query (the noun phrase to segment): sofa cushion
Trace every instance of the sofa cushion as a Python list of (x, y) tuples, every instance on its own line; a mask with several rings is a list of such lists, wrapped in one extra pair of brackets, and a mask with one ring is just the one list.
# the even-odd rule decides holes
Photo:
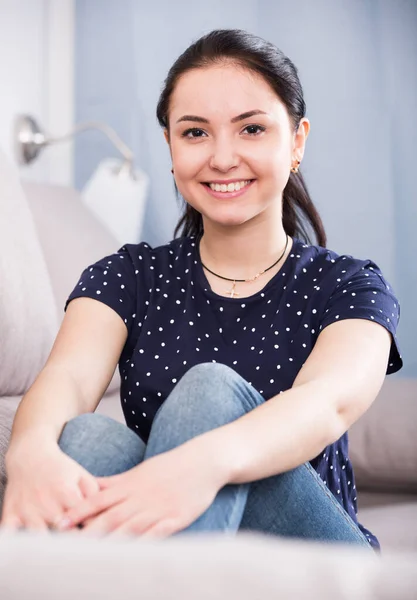
[(82, 202), (80, 194), (73, 188), (55, 185), (47, 185), (35, 183), (22, 183), (32, 213), (51, 279), (59, 314), (62, 320), (64, 313), (64, 306), (67, 298), (78, 280), (81, 273), (88, 265), (108, 255), (117, 251), (120, 246), (111, 233), (100, 223)]
[(20, 401), (20, 397), (9, 397), (5, 398), (2, 398), (0, 404), (0, 516), (1, 518), (3, 500), (6, 482), (7, 481), (4, 460), (5, 454), (9, 444), (10, 436), (15, 413), (15, 411)]
[[(25, 183), (23, 185), (38, 233), (51, 279), (60, 321), (63, 319), (65, 302), (78, 280), (83, 270), (92, 263), (118, 250), (120, 245), (112, 234), (102, 225), (82, 202), (80, 194), (74, 189), (56, 185), (46, 185), (35, 183)], [(117, 369), (107, 391), (110, 394), (119, 389), (120, 379)]]
[(370, 408), (350, 429), (350, 457), (354, 467), (357, 486), (359, 490), (368, 490), (417, 492), (417, 379), (393, 377), (388, 377), (385, 381), (379, 395)]
[(7, 157), (0, 151), (0, 336), (0, 396), (24, 393), (34, 381), (49, 355), (58, 326), (56, 307), (48, 272), (31, 213), (19, 180), (16, 167), (8, 162)]
[(100, 402), (96, 410), (97, 413), (106, 415), (119, 422), (126, 424), (126, 423), (121, 404), (120, 395), (118, 392), (113, 392), (111, 395), (108, 391), (107, 393)]
[(102, 538), (69, 533), (0, 532), (0, 592), (4, 589), (4, 597), (12, 599), (35, 598), (45, 600), (89, 600), (96, 597), (104, 600), (145, 598), (149, 600), (208, 600), (229, 598), (243, 600), (266, 599), (292, 600), (306, 598), (310, 600), (342, 599), (347, 600), (414, 600), (417, 596), (416, 553), (383, 553), (381, 557), (366, 549), (284, 540), (276, 537), (248, 533), (232, 536), (219, 533), (189, 534), (165, 540)]
[(417, 554), (417, 495), (413, 500), (401, 503), (397, 502), (383, 505), (370, 506), (360, 509), (358, 515), (359, 521), (373, 532), (377, 536), (380, 543), (382, 551), (388, 550), (414, 550)]

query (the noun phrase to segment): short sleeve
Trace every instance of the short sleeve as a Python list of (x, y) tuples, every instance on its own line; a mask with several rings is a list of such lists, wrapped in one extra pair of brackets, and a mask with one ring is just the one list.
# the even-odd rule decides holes
[(392, 339), (389, 359), (386, 373), (390, 374), (402, 369), (403, 363), (399, 348), (397, 337), (397, 328), (400, 316), (400, 307), (399, 302), (392, 288), (383, 276), (376, 264), (371, 261), (357, 261), (348, 256), (348, 260), (339, 262), (332, 274), (337, 284), (326, 305), (320, 321), (320, 330), (339, 320), (350, 319), (364, 319), (376, 322), (383, 326), (391, 333)]
[(125, 245), (114, 254), (110, 255), (87, 267), (82, 273), (78, 282), (65, 303), (64, 311), (66, 311), (69, 303), (75, 298), (88, 297), (99, 301), (110, 307), (121, 317), (130, 333), (134, 321), (137, 303), (137, 290), (135, 268)]

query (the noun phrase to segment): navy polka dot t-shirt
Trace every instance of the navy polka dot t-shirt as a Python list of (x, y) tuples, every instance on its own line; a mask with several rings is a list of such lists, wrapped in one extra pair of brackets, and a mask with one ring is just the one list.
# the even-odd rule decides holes
[[(292, 249), (278, 273), (258, 293), (243, 299), (222, 297), (212, 291), (202, 267), (199, 252), (199, 238), (190, 237), (176, 239), (155, 249), (145, 243), (127, 244), (117, 252), (86, 268), (66, 303), (65, 310), (72, 299), (85, 296), (101, 301), (113, 309), (123, 320), (129, 333), (119, 363), (121, 378), (121, 402), (127, 426), (147, 442), (154, 415), (181, 377), (194, 365), (206, 362), (218, 362), (229, 366), (247, 380), (266, 400), (290, 388), (302, 366), (311, 352), (320, 333), (325, 327), (339, 320), (357, 318), (376, 321), (393, 334), (387, 374), (397, 372), (403, 366), (395, 335), (400, 313), (398, 300), (376, 264), (369, 260), (361, 260), (317, 246), (304, 244), (300, 239), (294, 237)], [(339, 440), (324, 449), (311, 463), (337, 499), (356, 523), (357, 502), (353, 471), (348, 456), (348, 436), (346, 432)], [(378, 547), (378, 542), (372, 534), (360, 525), (371, 544)]]

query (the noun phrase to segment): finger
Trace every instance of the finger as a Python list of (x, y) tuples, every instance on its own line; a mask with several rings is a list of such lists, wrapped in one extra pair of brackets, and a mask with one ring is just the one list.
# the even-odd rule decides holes
[(138, 537), (141, 535), (138, 531), (138, 525), (136, 524), (134, 519), (130, 519), (117, 527), (111, 531), (110, 531), (108, 535), (113, 536), (121, 536)]
[(58, 530), (60, 524), (65, 517), (67, 511), (77, 506), (84, 499), (79, 489), (72, 490), (70, 494), (67, 493), (64, 497), (60, 499), (60, 503), (53, 503), (53, 505), (48, 506), (45, 519), (48, 524), (49, 529), (53, 531)]
[(161, 539), (166, 538), (178, 531), (179, 531), (179, 527), (174, 524), (174, 521), (170, 520), (161, 520), (153, 525), (148, 529), (141, 534), (140, 538), (148, 538)]
[(100, 490), (101, 489), (107, 489), (118, 482), (119, 478), (117, 474), (113, 476), (105, 477), (97, 477), (96, 480), (98, 482)]
[(25, 529), (41, 532), (48, 532), (48, 524), (45, 519), (38, 514), (32, 513), (28, 513), (23, 516), (22, 520), (22, 524)]
[(69, 510), (79, 507), (82, 502), (99, 491), (99, 487), (98, 483), (94, 477), (93, 477), (86, 474), (81, 476), (76, 486), (72, 486), (71, 489), (62, 490), (61, 507), (53, 513), (54, 517), (50, 521), (55, 529), (57, 529), (61, 520), (65, 518)]
[(58, 510), (54, 513), (56, 517), (70, 509), (75, 507), (79, 505), (84, 499), (84, 495), (78, 484), (72, 484), (67, 486), (61, 486), (59, 490), (59, 497), (56, 499), (59, 500), (59, 506)]
[(5, 531), (7, 530), (14, 531), (19, 529), (23, 527), (23, 523), (21, 519), (16, 515), (12, 514), (8, 515), (7, 514), (2, 516), (2, 518), (0, 522), (0, 528)]
[(146, 529), (142, 526), (138, 526), (134, 519), (132, 519), (121, 526), (117, 528), (111, 533), (115, 535), (121, 535), (126, 536), (126, 535), (152, 539), (163, 539), (168, 537), (177, 531), (179, 528), (174, 527), (172, 523), (165, 521), (156, 522)]
[(83, 498), (87, 498), (91, 496), (100, 490), (100, 486), (97, 478), (89, 477), (85, 475), (80, 478), (78, 485), (81, 492), (83, 496)]
[(67, 529), (84, 521), (88, 518), (97, 515), (111, 506), (117, 501), (117, 491), (111, 490), (104, 490), (98, 492), (83, 500), (76, 506), (65, 512), (63, 520), (57, 525), (57, 529), (62, 530)]
[(74, 524), (67, 520), (68, 511), (77, 508), (87, 498), (99, 491), (98, 484), (93, 481), (92, 485), (84, 482), (77, 488), (76, 493), (72, 495), (71, 499), (65, 498), (63, 506), (53, 513), (55, 516), (49, 520), (51, 524), (52, 529), (59, 530), (67, 529), (68, 531), (75, 530), (84, 526), (85, 522), (88, 522), (88, 519), (82, 523)]
[(131, 518), (135, 511), (133, 507), (129, 509), (129, 507), (126, 502), (121, 501), (110, 508), (94, 518), (84, 522), (83, 533), (92, 534), (100, 534), (109, 533), (121, 525), (126, 522), (126, 520)]
[(146, 514), (142, 514), (138, 515), (136, 512), (132, 517), (127, 519), (123, 522), (117, 527), (113, 529), (112, 534), (121, 535), (132, 535), (138, 537), (142, 537), (146, 531), (151, 530), (159, 522), (157, 517), (154, 515)]

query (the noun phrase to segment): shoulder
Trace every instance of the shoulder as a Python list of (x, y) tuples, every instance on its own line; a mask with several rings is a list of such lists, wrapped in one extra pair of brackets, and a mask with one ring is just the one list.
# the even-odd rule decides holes
[(138, 261), (149, 260), (160, 260), (166, 259), (170, 260), (183, 257), (187, 255), (195, 245), (195, 237), (178, 238), (174, 239), (165, 244), (154, 247), (145, 241), (137, 244), (126, 244), (117, 252), (120, 253), (127, 254), (134, 263)]
[(154, 246), (146, 242), (142, 242), (138, 244), (126, 244), (117, 252), (124, 255), (131, 264), (136, 284), (142, 289), (151, 289), (155, 287), (160, 287), (156, 284), (161, 279), (168, 282), (172, 282), (173, 278), (180, 279), (188, 277), (191, 270), (194, 257), (193, 247), (195, 246), (195, 238), (192, 237), (174, 239), (165, 244)]
[(326, 272), (343, 267), (355, 265), (361, 267), (366, 263), (372, 261), (368, 259), (362, 259), (356, 258), (349, 254), (338, 254), (335, 250), (312, 244), (307, 244), (298, 238), (294, 238), (294, 242), (290, 257), (299, 258), (305, 264), (309, 263), (322, 269), (322, 271)]
[(333, 250), (316, 245), (307, 244), (294, 237), (294, 243), (290, 256), (297, 260), (297, 271), (305, 275), (309, 273), (313, 278), (309, 280), (316, 285), (312, 286), (318, 290), (326, 290), (332, 292), (345, 285), (353, 285), (353, 280), (366, 282), (372, 281), (372, 285), (390, 290), (390, 286), (384, 276), (380, 267), (371, 258), (358, 258), (348, 254), (340, 254)]
[(387, 373), (394, 373), (402, 367), (402, 360), (396, 336), (396, 332), (400, 316), (400, 304), (391, 285), (384, 276), (380, 268), (373, 260), (356, 258), (348, 254), (339, 254), (327, 248), (305, 244), (297, 240), (294, 246), (293, 259), (299, 261), (296, 268), (298, 280), (303, 277), (305, 292), (309, 289), (314, 300), (317, 319), (319, 332), (334, 322), (349, 319), (363, 319), (372, 321), (386, 328), (392, 335), (392, 343)]

